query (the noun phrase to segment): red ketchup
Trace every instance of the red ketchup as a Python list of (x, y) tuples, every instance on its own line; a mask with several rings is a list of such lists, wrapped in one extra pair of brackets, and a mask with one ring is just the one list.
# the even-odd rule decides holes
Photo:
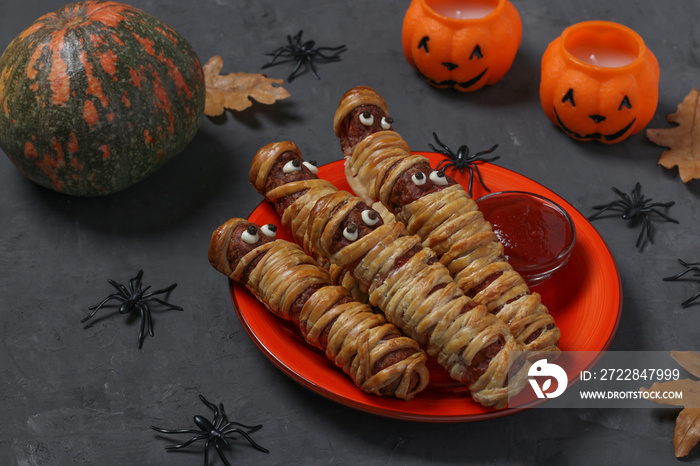
[(530, 193), (510, 191), (488, 195), (479, 199), (477, 203), (485, 218), (492, 226), (495, 233), (504, 246), (506, 258), (516, 271), (520, 273), (530, 286), (536, 284), (547, 278), (566, 263), (575, 240), (575, 228), (569, 215), (559, 206), (549, 199)]

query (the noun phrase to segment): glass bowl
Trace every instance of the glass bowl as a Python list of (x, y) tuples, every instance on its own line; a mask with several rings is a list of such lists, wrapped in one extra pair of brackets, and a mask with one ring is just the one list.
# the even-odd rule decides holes
[(575, 226), (571, 217), (563, 208), (553, 201), (537, 194), (520, 191), (503, 191), (486, 195), (476, 200), (479, 208), (501, 242), (504, 246), (506, 258), (514, 269), (521, 275), (529, 286), (534, 286), (542, 282), (566, 265), (569, 260), (576, 238)]

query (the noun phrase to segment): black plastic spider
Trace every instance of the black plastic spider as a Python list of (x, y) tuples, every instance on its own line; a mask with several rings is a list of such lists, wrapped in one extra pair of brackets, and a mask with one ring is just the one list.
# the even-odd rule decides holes
[[(345, 45), (334, 47), (322, 47), (314, 48), (316, 42), (311, 40), (301, 43), (302, 29), (294, 36), (287, 36), (288, 44), (265, 54), (273, 57), (261, 68), (264, 69), (274, 65), (285, 63), (292, 61), (296, 61), (296, 65), (293, 71), (288, 78), (289, 83), (293, 80), (303, 64), (307, 65), (315, 79), (321, 79), (317, 73), (314, 63), (314, 59), (321, 59), (326, 62), (333, 62), (341, 60), (339, 54), (347, 50)], [(280, 62), (275, 62), (279, 57), (288, 59)], [(335, 52), (331, 54), (327, 54), (324, 52)]]
[(149, 292), (150, 286), (143, 288), (141, 281), (143, 274), (143, 270), (139, 270), (138, 274), (129, 280), (127, 287), (108, 278), (108, 281), (117, 291), (111, 294), (101, 302), (87, 308), (92, 311), (88, 316), (80, 321), (84, 323), (95, 315), (100, 308), (109, 301), (114, 299), (122, 303), (119, 308), (119, 314), (126, 314), (135, 309), (139, 309), (141, 320), (141, 325), (138, 340), (138, 348), (141, 348), (145, 337), (145, 327), (148, 326), (148, 333), (153, 337), (153, 323), (151, 313), (148, 302), (153, 301), (166, 306), (168, 310), (178, 310), (182, 312), (183, 308), (166, 302), (153, 296), (160, 294), (169, 293), (178, 285), (175, 283), (166, 288), (155, 291)]
[(626, 220), (638, 218), (642, 220), (642, 227), (635, 246), (639, 249), (645, 237), (653, 244), (651, 215), (656, 214), (667, 221), (679, 224), (678, 220), (672, 218), (657, 209), (657, 207), (669, 208), (675, 204), (673, 201), (665, 203), (651, 203), (652, 199), (646, 199), (641, 192), (641, 185), (638, 181), (631, 193), (627, 194), (614, 187), (611, 189), (621, 198), (606, 204), (591, 207), (599, 211), (588, 217), (589, 221), (595, 219), (602, 213), (608, 210), (612, 210), (622, 212), (621, 217)]
[(441, 161), (435, 168), (437, 171), (444, 164), (441, 171), (443, 175), (449, 167), (453, 171), (458, 169), (462, 173), (465, 168), (468, 170), (470, 178), (468, 188), (469, 197), (472, 197), (472, 193), (474, 174), (475, 172), (481, 185), (486, 191), (491, 192), (489, 188), (484, 183), (478, 166), (478, 162), (486, 163), (487, 162), (492, 162), (500, 158), (500, 155), (489, 159), (479, 159), (478, 157), (493, 152), (498, 146), (498, 144), (487, 150), (479, 152), (469, 156), (469, 149), (467, 145), (460, 146), (456, 154), (447, 146), (439, 140), (437, 134), (433, 131), (433, 136), (436, 142), (442, 149), (438, 149), (430, 143), (429, 147), (435, 152), (448, 156), (450, 158)]
[[(693, 272), (692, 276), (699, 278), (693, 281), (700, 282), (700, 263), (688, 263), (678, 258), (678, 262), (686, 269), (676, 275), (671, 277), (666, 277), (662, 279), (665, 281), (675, 281), (679, 280), (688, 273)], [(681, 303), (681, 307), (686, 307), (690, 306), (693, 302), (700, 298), (700, 291), (699, 291), (688, 299)]]
[(228, 422), (222, 402), (218, 407), (199, 394), (200, 400), (214, 412), (214, 417), (212, 421), (200, 415), (195, 415), (192, 420), (200, 430), (188, 429), (179, 429), (173, 430), (152, 426), (149, 427), (158, 432), (168, 434), (196, 434), (191, 439), (181, 444), (165, 446), (165, 450), (172, 451), (183, 448), (199, 440), (206, 440), (204, 451), (204, 465), (208, 466), (208, 452), (210, 443), (213, 442), (215, 449), (226, 466), (231, 466), (223, 453), (223, 446), (229, 446), (227, 439), (236, 439), (232, 434), (236, 433), (242, 436), (254, 447), (262, 452), (269, 453), (267, 449), (256, 443), (246, 431), (234, 426), (238, 426), (249, 430), (253, 432), (261, 429), (263, 425), (249, 426), (234, 422)]

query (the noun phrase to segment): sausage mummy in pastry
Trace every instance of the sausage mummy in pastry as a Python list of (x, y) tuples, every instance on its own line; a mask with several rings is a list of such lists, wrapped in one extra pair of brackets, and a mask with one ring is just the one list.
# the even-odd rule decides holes
[[(370, 304), (389, 306), (394, 310), (394, 319), (387, 317), (407, 334), (424, 344), (453, 377), (469, 386), (475, 399), (486, 406), (504, 407), (507, 391), (505, 385), (508, 368), (508, 352), (516, 347), (510, 332), (504, 324), (468, 298), (457, 288), (448, 271), (438, 263), (433, 252), (420, 246), (420, 238), (407, 234), (403, 225), (394, 221), (385, 222), (377, 212), (363, 204), (354, 204), (353, 216), (356, 231), (336, 231), (334, 237), (337, 244), (345, 244), (342, 254), (330, 250), (327, 243), (318, 244), (312, 240), (312, 212), (316, 212), (317, 222), (322, 218), (317, 206), (331, 196), (352, 196), (348, 193), (330, 188), (312, 172), (284, 174), (282, 168), (293, 160), (297, 161), (296, 165), (303, 166), (304, 162), (297, 147), (286, 142), (270, 144), (257, 152), (249, 178), (256, 189), (276, 205), (283, 205), (301, 215), (291, 227), (294, 236), (331, 262), (353, 272), (352, 276), (363, 291), (371, 291)], [(356, 267), (360, 263), (376, 268), (380, 265), (388, 268), (393, 281), (382, 284), (383, 275), (370, 268)], [(412, 318), (407, 321), (402, 319), (400, 308), (402, 301), (411, 307)], [(292, 218), (285, 209), (282, 213), (283, 222), (291, 223)], [(369, 240), (375, 242), (372, 255), (368, 255)], [(315, 192), (319, 185), (324, 186), (324, 193)], [(370, 240), (363, 238), (373, 232)], [(383, 251), (388, 255), (374, 256)], [(438, 320), (444, 320), (436, 330)], [(403, 274), (406, 280), (398, 280)], [(352, 238), (359, 240), (350, 244)]]
[(334, 283), (339, 284), (348, 289), (355, 300), (367, 303), (367, 295), (358, 285), (351, 275), (341, 268), (328, 263), (327, 259), (314, 251), (309, 242), (307, 230), (309, 212), (318, 198), (338, 190), (330, 181), (321, 179), (316, 175), (317, 169), (313, 163), (304, 161), (296, 144), (289, 141), (268, 144), (259, 150), (252, 161), (249, 177), (250, 182), (256, 190), (274, 205), (284, 227), (298, 244), (321, 265), (328, 270)]
[(391, 322), (417, 341), (455, 378), (468, 386), (474, 399), (485, 406), (505, 407), (508, 393), (507, 382), (510, 361), (509, 354), (520, 349), (505, 324), (461, 292), (445, 268), (438, 261), (433, 251), (420, 245), (420, 237), (408, 234), (400, 222), (383, 222), (379, 215), (358, 198), (345, 191), (338, 191), (318, 199), (310, 215), (309, 234), (312, 245), (334, 263), (351, 271), (356, 280), (368, 290), (370, 303), (380, 308)]
[(327, 271), (320, 266), (296, 244), (274, 238), (274, 225), (261, 227), (242, 219), (231, 219), (216, 229), (212, 236), (209, 251), (209, 262), (220, 272), (235, 281), (243, 284), (274, 314), (297, 325), (308, 343), (325, 351), (326, 356), (351, 377), (355, 384), (366, 392), (409, 400), (426, 387), (429, 375), (425, 363), (427, 357), (414, 340), (403, 335), (394, 325), (387, 322), (383, 315), (374, 313), (368, 305), (355, 302), (345, 288), (332, 285)]
[(376, 121), (389, 121), (383, 99), (370, 87), (357, 87), (348, 91), (341, 100), (334, 118), (334, 129), (340, 140), (343, 153), (346, 157), (345, 172), (351, 188), (366, 203), (381, 202), (407, 227), (408, 231), (421, 237), (424, 245), (434, 250), (464, 293), (471, 297), (508, 324), (513, 335), (526, 351), (557, 351), (560, 332), (538, 293), (531, 293), (524, 280), (506, 260), (503, 247), (475, 202), (461, 186), (442, 172), (432, 169), (427, 158), (411, 152), (407, 143), (390, 127), (377, 126)]

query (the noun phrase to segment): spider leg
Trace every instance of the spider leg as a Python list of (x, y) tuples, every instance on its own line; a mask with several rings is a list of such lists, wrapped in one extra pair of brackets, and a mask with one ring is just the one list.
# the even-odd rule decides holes
[(292, 36), (288, 35), (287, 37), (289, 44), (293, 46), (293, 45), (297, 44), (300, 45), (301, 43), (301, 39), (303, 32), (303, 30), (299, 30), (297, 34), (292, 38)]
[(319, 80), (321, 79), (319, 75), (318, 75), (313, 61), (310, 57), (306, 59), (312, 74), (315, 78)]
[(694, 263), (688, 263), (680, 259), (678, 259), (678, 261), (682, 266), (690, 268), (695, 270), (700, 271), (700, 262)]
[[(487, 154), (491, 153), (497, 149), (498, 145), (499, 144), (495, 144), (494, 146), (489, 149), (482, 151), (479, 152), (474, 155), (474, 157), (476, 157)], [(500, 157), (501, 156), (496, 156), (498, 157), (491, 159), (494, 160)]]
[(453, 171), (456, 169), (459, 169), (460, 173), (464, 173), (464, 168), (469, 168), (469, 166), (467, 163), (466, 165), (461, 163), (461, 162), (458, 161), (454, 164)]
[[(320, 47), (315, 50), (318, 52), (321, 52), (326, 51), (339, 53), (343, 52), (347, 50), (347, 48), (345, 44), (342, 45), (334, 47)], [(323, 54), (319, 53), (319, 55), (323, 58), (331, 58), (323, 55)]]
[(144, 270), (140, 269), (136, 276), (130, 279), (128, 283), (129, 289), (132, 295), (136, 290), (137, 290), (141, 288), (141, 280), (143, 275), (143, 271)]
[(260, 451), (267, 453), (270, 451), (255, 442), (246, 432), (240, 429), (234, 428), (235, 429), (230, 429), (225, 433), (228, 434), (235, 433), (239, 434), (245, 438), (251, 445)]
[[(436, 171), (439, 171), (443, 163), (445, 164), (445, 166), (442, 171), (444, 173), (447, 168), (449, 168), (450, 164), (450, 159), (444, 159), (440, 161), (435, 168)], [(432, 146), (430, 147), (434, 150), (436, 149)]]
[(177, 286), (177, 282), (168, 287), (163, 289), (143, 294), (140, 301), (142, 302), (149, 301), (154, 301), (162, 305), (167, 306), (169, 310), (178, 310), (182, 311), (183, 309), (182, 307), (172, 304), (158, 298), (153, 297), (159, 294), (168, 293)]
[(145, 305), (141, 304), (137, 304), (137, 308), (139, 309), (141, 321), (140, 326), (140, 331), (138, 337), (138, 348), (141, 349), (145, 338), (145, 330), (146, 324), (148, 321), (148, 326), (149, 334), (153, 337), (152, 323), (150, 317), (150, 313)]
[(197, 441), (207, 439), (208, 435), (204, 434), (200, 434), (193, 437), (187, 441), (183, 443), (174, 445), (169, 445), (165, 446), (166, 451), (167, 450), (172, 450), (184, 448)]
[(214, 417), (215, 421), (214, 423), (218, 431), (222, 431), (222, 425), (226, 424), (227, 418), (223, 403), (219, 403), (218, 408), (215, 412), (215, 416)]
[(191, 434), (195, 434), (202, 435), (202, 431), (190, 429), (167, 429), (155, 426), (150, 426), (150, 428), (158, 432), (166, 434), (185, 434), (183, 433)]
[[(215, 439), (214, 444), (215, 448), (219, 456), (223, 462), (226, 466), (231, 466), (231, 465), (227, 459), (220, 444)], [(205, 459), (205, 464), (207, 464), (206, 461)]]
[(183, 309), (182, 307), (178, 306), (172, 304), (157, 298), (153, 297), (148, 297), (140, 301), (154, 301), (169, 308), (168, 310), (177, 310), (182, 311)]
[(645, 233), (650, 243), (653, 243), (652, 232), (652, 227), (651, 222), (647, 215), (642, 215), (642, 227), (636, 243), (636, 247), (639, 248), (642, 243)]
[(125, 302), (127, 300), (117, 293), (113, 293), (109, 295), (109, 296), (99, 303), (88, 307), (88, 311), (89, 310), (93, 311), (91, 313), (80, 321), (80, 323), (84, 323), (95, 315), (104, 304), (113, 299), (115, 299), (121, 302)]
[[(214, 430), (220, 431), (221, 429), (221, 425), (225, 423), (226, 421), (225, 417), (225, 413), (223, 413), (222, 409), (215, 407), (214, 414), (214, 416), (211, 422), (213, 426)], [(220, 408), (223, 408), (223, 404), (219, 404)]]
[(641, 195), (641, 184), (640, 182), (636, 182), (635, 186), (632, 191), (632, 193), (631, 193), (633, 198), (638, 200), (643, 198), (643, 195)]
[(693, 270), (689, 268), (673, 276), (663, 278), (664, 281), (672, 281), (677, 280), (681, 278), (686, 274), (692, 271)]
[(208, 407), (213, 411), (216, 413), (217, 409), (217, 406), (213, 403), (208, 400), (202, 395), (200, 393), (199, 398), (207, 407)]
[(276, 61), (280, 56), (282, 56), (286, 57), (287, 56), (282, 54), (286, 51), (284, 47), (280, 47), (274, 51), (266, 54), (267, 55), (271, 55), (272, 57), (266, 64), (262, 66), (262, 69), (264, 69), (274, 65), (277, 64)]
[[(473, 197), (472, 194), (473, 189), (474, 173), (473, 169), (471, 165), (468, 165), (467, 167), (469, 174), (468, 193), (470, 198)], [(462, 168), (460, 168), (460, 172), (462, 172)]]
[(298, 58), (297, 61), (296, 65), (294, 69), (290, 75), (289, 74), (288, 81), (291, 82), (296, 76), (296, 74), (299, 70), (301, 66), (304, 62), (304, 58)]
[(208, 437), (205, 444), (204, 449), (204, 466), (208, 466), (209, 464), (208, 460), (209, 452), (209, 446), (211, 439), (211, 437)]
[(620, 197), (629, 204), (632, 205), (635, 203), (633, 201), (628, 194), (621, 191), (617, 188), (613, 187), (611, 189)]
[(123, 285), (118, 283), (114, 280), (108, 278), (107, 280), (118, 292), (123, 293), (123, 294), (128, 296), (130, 294), (128, 289)]
[(490, 163), (499, 159), (500, 157), (501, 156), (496, 156), (491, 158), (485, 159), (476, 159), (472, 161), (475, 163), (477, 162), (488, 163), (486, 162)]
[(697, 267), (700, 263), (687, 263), (679, 258), (678, 261), (683, 267), (687, 268), (674, 276), (668, 277), (663, 278), (664, 281), (672, 281), (677, 280), (684, 276), (686, 273), (700, 271), (700, 267)]
[[(442, 152), (446, 155), (450, 155), (451, 157), (453, 156), (452, 152), (449, 147), (444, 144), (444, 143), (440, 141), (436, 133), (437, 132), (433, 132), (433, 136), (437, 144), (441, 146), (444, 152)], [(431, 148), (437, 152), (441, 152), (441, 151), (437, 150), (431, 145), (429, 144)]]
[(675, 205), (675, 201), (672, 201), (664, 203), (657, 203), (647, 204), (647, 202), (649, 202), (653, 199), (648, 199), (645, 203), (645, 207), (663, 207), (667, 208), (672, 206)]
[(622, 201), (614, 201), (609, 204), (593, 206), (592, 208), (599, 211), (587, 217), (588, 220), (592, 220), (598, 217), (599, 215), (608, 210), (616, 210), (617, 207), (623, 209), (626, 207)]
[(232, 426), (237, 426), (245, 428), (250, 430), (254, 432), (262, 428), (262, 424), (251, 426), (240, 423), (239, 422), (231, 421), (221, 428), (222, 433), (226, 433), (226, 429), (230, 428)]
[(141, 296), (138, 298), (133, 300), (136, 301), (141, 301), (145, 295), (151, 296), (153, 294), (151, 293), (146, 293), (151, 287), (150, 285), (143, 289), (135, 290), (131, 296), (132, 300), (137, 295)]
[(146, 298), (155, 295), (159, 294), (168, 293), (172, 291), (173, 289), (177, 287), (177, 283), (173, 283), (173, 284), (165, 288), (147, 293), (145, 293), (145, 292), (148, 288), (144, 291), (143, 297)]
[[(342, 59), (339, 54), (346, 51), (347, 49), (345, 45), (337, 47), (321, 47), (316, 49), (314, 55), (319, 57), (324, 60), (328, 62), (332, 62), (341, 61)], [(326, 51), (333, 52), (335, 53), (328, 55), (322, 52)]]
[(687, 307), (700, 297), (700, 291), (697, 292), (697, 293), (688, 299), (681, 303), (682, 308), (683, 307)]
[(214, 417), (211, 423), (216, 430), (221, 430), (221, 424), (225, 423), (226, 415), (224, 409), (223, 403), (220, 403), (218, 406), (208, 400), (202, 395), (200, 393), (199, 397), (202, 402), (209, 408), (214, 412)]
[[(491, 192), (491, 190), (486, 186), (484, 182), (479, 168), (478, 169), (478, 165), (474, 164), (474, 168), (477, 174), (478, 179), (483, 188), (488, 192)], [(471, 198), (471, 194), (470, 192), (470, 196)]]
[(142, 312), (141, 318), (140, 331), (138, 337), (137, 348), (141, 349), (145, 338), (144, 329), (145, 323), (145, 319)]
[(147, 304), (143, 304), (144, 311), (143, 311), (145, 315), (147, 318), (147, 323), (148, 329), (150, 336), (154, 336), (152, 314)]
[[(656, 209), (652, 208), (648, 210), (650, 211), (648, 212), (652, 212), (662, 217), (666, 220), (670, 222), (678, 224), (680, 222), (679, 221), (671, 217)], [(660, 205), (665, 207), (667, 206), (665, 205)]]
[(113, 293), (99, 303), (91, 306), (87, 309), (91, 310), (99, 308), (105, 304), (111, 299), (115, 299), (121, 302), (125, 302), (127, 299), (122, 296), (118, 293)]

